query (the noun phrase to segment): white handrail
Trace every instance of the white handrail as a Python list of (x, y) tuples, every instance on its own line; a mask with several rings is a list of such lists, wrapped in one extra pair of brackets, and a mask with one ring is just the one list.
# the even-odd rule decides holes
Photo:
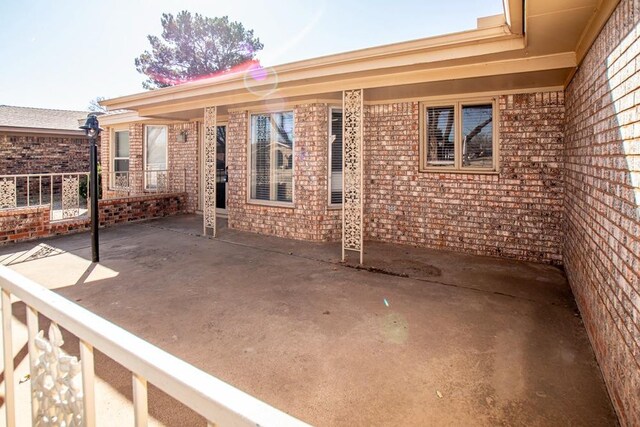
[(83, 341), (87, 342), (135, 374), (151, 383), (216, 425), (251, 426), (306, 426), (307, 424), (226, 383), (147, 342), (114, 324), (4, 266), (0, 266), (0, 288), (19, 298), (28, 306), (33, 308)]

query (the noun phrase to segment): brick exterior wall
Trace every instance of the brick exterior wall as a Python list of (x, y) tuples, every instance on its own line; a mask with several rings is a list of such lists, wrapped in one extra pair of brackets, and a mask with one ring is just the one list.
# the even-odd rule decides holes
[(84, 172), (89, 171), (89, 141), (85, 138), (81, 138), (62, 136), (47, 136), (25, 135), (0, 133), (0, 175), (13, 174), (33, 174), (75, 172)]
[[(365, 106), (365, 237), (369, 239), (549, 263), (561, 264), (563, 185), (562, 181), (564, 120), (564, 98), (562, 92), (502, 96), (500, 100), (500, 173), (495, 175), (428, 173), (418, 172), (419, 156), (418, 102)], [(333, 241), (341, 239), (341, 210), (328, 208), (328, 104), (307, 104), (294, 107), (295, 130), (294, 203), (293, 207), (276, 207), (247, 203), (248, 112), (234, 111), (229, 115), (227, 141), (229, 176), (229, 227), (243, 230), (311, 241)]]
[(566, 131), (566, 187), (565, 206), (567, 227), (564, 249), (566, 271), (611, 396), (622, 425), (640, 426), (640, 141), (639, 98), (640, 74), (638, 70), (640, 5), (638, 1), (622, 0), (588, 53), (566, 91), (567, 124)]
[[(179, 191), (188, 193), (186, 208), (188, 212), (195, 212), (199, 207), (198, 199), (199, 179), (199, 125), (195, 121), (190, 123), (178, 124), (169, 126), (168, 162), (169, 169), (174, 175), (171, 179), (172, 183), (171, 187), (172, 191)], [(187, 138), (186, 142), (178, 142), (178, 137), (181, 131), (187, 131)]]
[[(54, 222), (50, 222), (50, 205), (41, 205), (16, 209), (0, 210), (0, 243), (17, 242), (90, 230), (90, 219), (86, 217)], [(186, 209), (186, 194), (153, 195), (105, 200), (99, 200), (99, 219), (101, 228), (123, 223), (139, 221), (184, 213)]]
[[(194, 122), (174, 124), (168, 126), (168, 148), (167, 167), (170, 172), (169, 181), (169, 192), (184, 192), (188, 195), (185, 208), (186, 212), (194, 212), (198, 209), (199, 149), (199, 132), (198, 123)], [(129, 168), (133, 182), (130, 195), (137, 195), (150, 194), (144, 190), (144, 178), (142, 173), (144, 166), (144, 125), (139, 123), (133, 123), (123, 127), (116, 127), (117, 130), (128, 130), (130, 147)], [(103, 176), (102, 183), (103, 199), (118, 198), (128, 195), (118, 191), (112, 190), (110, 181), (112, 164), (111, 150), (113, 149), (111, 140), (113, 129), (108, 127), (102, 135), (101, 159), (105, 159), (101, 164)], [(187, 142), (179, 142), (178, 138), (181, 131), (187, 131)]]
[(492, 175), (419, 172), (419, 103), (413, 102), (365, 106), (365, 239), (448, 249), (475, 254), (496, 256), (556, 264), (561, 264), (563, 186), (562, 182), (564, 103), (562, 92), (500, 96), (499, 100), (500, 120), (500, 174)]
[(242, 111), (230, 112), (228, 120), (227, 141), (227, 165), (229, 169), (228, 196), (228, 225), (232, 228), (283, 237), (313, 241), (337, 240), (341, 236), (340, 225), (341, 211), (328, 208), (327, 166), (328, 160), (328, 104), (306, 104), (294, 106), (294, 204), (290, 207), (278, 207), (247, 203), (247, 156), (249, 139), (248, 130), (248, 112)]

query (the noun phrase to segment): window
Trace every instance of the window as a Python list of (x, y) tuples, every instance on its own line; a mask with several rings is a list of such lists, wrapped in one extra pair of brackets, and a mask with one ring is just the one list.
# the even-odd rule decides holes
[(293, 203), (293, 166), (294, 136), (293, 132), (294, 124), (292, 112), (257, 114), (251, 115), (251, 137), (250, 144), (251, 164), (250, 171), (250, 199), (259, 201)]
[(115, 176), (126, 175), (129, 171), (129, 131), (115, 131), (114, 135), (112, 152), (113, 158), (112, 169)]
[(343, 118), (342, 109), (330, 108), (329, 141), (329, 205), (335, 205), (342, 204), (343, 156), (343, 149), (342, 128)]
[(145, 188), (150, 189), (156, 189), (166, 176), (167, 166), (167, 126), (146, 126), (145, 141)]
[(495, 119), (495, 101), (445, 103), (437, 105), (421, 105), (421, 169), (431, 171), (465, 171), (474, 172), (493, 171), (497, 170)]

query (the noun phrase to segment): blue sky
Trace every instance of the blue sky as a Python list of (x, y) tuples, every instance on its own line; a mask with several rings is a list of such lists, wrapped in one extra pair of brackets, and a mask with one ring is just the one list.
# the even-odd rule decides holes
[(91, 99), (97, 96), (114, 97), (143, 91), (141, 84), (145, 77), (135, 70), (133, 59), (149, 47), (146, 35), (161, 33), (160, 17), (163, 12), (177, 13), (182, 9), (214, 17), (226, 15), (253, 30), (266, 47), (257, 56), (263, 65), (274, 65), (334, 53), (475, 28), (477, 17), (502, 13), (502, 0), (431, 0), (413, 1), (283, 0), (275, 1), (243, 0), (176, 1), (164, 0), (31, 0), (1, 0), (0, 8), (0, 104), (65, 109), (85, 109)]

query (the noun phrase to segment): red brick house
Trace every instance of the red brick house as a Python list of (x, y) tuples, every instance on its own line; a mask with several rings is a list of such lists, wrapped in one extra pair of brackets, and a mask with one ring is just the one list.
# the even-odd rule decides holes
[(269, 68), (249, 64), (246, 69), (176, 86), (104, 101), (109, 108), (130, 111), (103, 117), (103, 194), (117, 193), (121, 188), (155, 191), (164, 186), (186, 189), (189, 211), (203, 211), (204, 232), (215, 233), (215, 214), (225, 213), (231, 228), (312, 241), (343, 241), (344, 250), (362, 254), (364, 240), (375, 240), (564, 265), (620, 419), (625, 425), (640, 425), (640, 152), (639, 99), (640, 5), (637, 0), (532, 1), (505, 0), (505, 15), (479, 19), (475, 30), (327, 56)]
[(88, 112), (84, 111), (57, 110), (51, 109), (21, 107), (0, 105), (0, 175), (33, 174), (75, 172), (89, 171), (89, 153), (87, 140), (83, 132), (78, 127), (84, 123)]

